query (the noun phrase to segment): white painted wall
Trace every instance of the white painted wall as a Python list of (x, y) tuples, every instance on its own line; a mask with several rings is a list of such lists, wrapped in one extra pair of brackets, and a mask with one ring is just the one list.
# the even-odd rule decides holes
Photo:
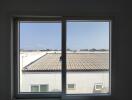
[[(105, 88), (106, 88), (108, 89), (102, 92), (106, 93), (108, 92), (109, 84), (109, 73), (107, 72), (68, 72), (67, 75), (67, 84), (74, 84), (76, 85), (75, 89), (71, 89), (67, 90), (67, 93), (93, 93), (94, 84), (97, 83), (103, 83)], [(21, 86), (21, 92), (31, 92), (31, 85), (44, 84), (48, 84), (49, 86), (49, 92), (51, 92), (55, 89), (59, 89), (61, 92), (61, 73), (57, 72), (25, 72), (22, 74), (22, 78), (23, 80)]]
[(109, 75), (108, 71), (106, 72), (77, 72), (71, 73), (73, 72), (67, 73), (67, 83), (74, 83), (76, 84), (76, 88), (73, 90), (67, 90), (67, 93), (93, 93), (93, 90), (95, 83), (103, 83), (103, 86), (108, 89), (102, 92), (105, 93), (109, 92), (108, 87), (109, 89)]

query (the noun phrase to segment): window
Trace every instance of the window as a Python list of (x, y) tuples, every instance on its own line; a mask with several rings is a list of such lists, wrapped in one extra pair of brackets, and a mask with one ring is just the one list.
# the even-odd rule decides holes
[(48, 92), (48, 85), (40, 85), (40, 92)]
[(20, 74), (19, 72), (20, 78), (20, 92), (30, 92), (30, 89), (27, 87), (30, 87), (31, 84), (49, 84), (50, 88), (50, 90), (48, 91), (48, 89), (47, 85), (40, 85), (40, 91), (37, 92), (41, 92), (53, 92), (51, 91), (56, 89), (59, 91), (53, 91), (56, 92), (61, 92), (61, 66), (60, 68), (61, 62), (59, 62), (59, 58), (61, 54), (61, 22), (59, 21), (39, 21), (41, 22), (35, 21), (29, 22), (23, 21), (19, 21), (20, 29), (20, 53)]
[(48, 92), (48, 85), (31, 85), (31, 92)]
[(108, 91), (106, 87), (103, 86), (103, 83), (95, 83), (94, 90), (93, 92), (96, 93), (103, 93), (104, 91)]
[(110, 89), (110, 67), (109, 63), (110, 59), (109, 53), (110, 54), (109, 38), (110, 26), (110, 22), (108, 21), (94, 20), (96, 21), (86, 20), (68, 20), (66, 21), (67, 29), (67, 51), (66, 53), (67, 69), (66, 76), (67, 74), (66, 81), (68, 83), (73, 82), (78, 85), (77, 86), (76, 91), (72, 91), (68, 90), (65, 92), (68, 94), (85, 94), (89, 93), (90, 94), (94, 93), (93, 88), (94, 88), (94, 84), (99, 82), (103, 82), (106, 87), (106, 89), (101, 93), (108, 93), (110, 92), (109, 87)]
[(77, 18), (61, 17), (55, 18), (40, 18), (26, 19), (22, 18), (15, 20), (15, 31), (18, 41), (15, 41), (15, 48), (19, 48), (16, 50), (17, 58), (15, 61), (17, 61), (16, 70), (16, 75), (17, 83), (16, 93), (24, 95), (28, 94), (35, 95), (37, 92), (37, 96), (44, 97), (48, 95), (55, 97), (60, 97), (64, 94), (63, 96), (72, 95), (84, 95), (89, 96), (96, 93), (96, 95), (109, 95), (111, 92), (111, 19), (98, 19), (94, 20), (86, 18), (82, 19)]
[(68, 84), (67, 88), (68, 86), (68, 89), (75, 89), (75, 84)]
[(101, 83), (96, 83), (95, 86), (95, 90), (102, 90), (103, 88), (103, 84)]
[(37, 85), (32, 85), (31, 88), (31, 92), (39, 92), (39, 86)]

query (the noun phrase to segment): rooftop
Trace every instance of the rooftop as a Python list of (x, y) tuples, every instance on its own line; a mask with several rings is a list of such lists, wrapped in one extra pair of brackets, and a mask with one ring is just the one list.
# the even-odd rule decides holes
[[(67, 53), (67, 70), (70, 71), (105, 71), (109, 69), (109, 53)], [(60, 71), (61, 69), (61, 63), (60, 59), (61, 55), (60, 53), (46, 53), (46, 54), (24, 67), (23, 70), (25, 72), (36, 72), (41, 71), (39, 72), (50, 71)]]

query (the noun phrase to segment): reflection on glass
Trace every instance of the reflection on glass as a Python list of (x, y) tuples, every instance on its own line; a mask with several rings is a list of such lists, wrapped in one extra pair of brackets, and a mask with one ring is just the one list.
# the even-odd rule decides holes
[[(72, 89), (68, 89), (67, 87), (66, 93), (69, 94), (81, 94), (106, 93), (110, 93), (110, 80), (109, 75), (110, 77), (109, 52), (109, 26), (110, 22), (108, 21), (67, 21), (67, 80), (66, 78), (67, 85), (73, 83), (71, 84), (75, 84), (76, 88)], [(71, 86), (69, 87), (74, 87), (72, 86)]]
[(19, 69), (20, 75), (20, 92), (61, 92), (61, 64), (60, 60), (61, 50), (61, 22), (56, 22), (58, 21), (52, 22), (34, 22), (36, 21), (30, 22), (20, 21), (20, 71)]

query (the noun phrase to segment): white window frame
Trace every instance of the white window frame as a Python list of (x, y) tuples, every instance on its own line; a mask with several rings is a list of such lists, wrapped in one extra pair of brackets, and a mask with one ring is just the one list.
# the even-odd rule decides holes
[[(95, 91), (102, 90), (104, 88), (103, 83), (95, 83), (94, 87), (95, 89)], [(99, 89), (98, 90), (97, 85), (101, 85), (101, 88)]]

